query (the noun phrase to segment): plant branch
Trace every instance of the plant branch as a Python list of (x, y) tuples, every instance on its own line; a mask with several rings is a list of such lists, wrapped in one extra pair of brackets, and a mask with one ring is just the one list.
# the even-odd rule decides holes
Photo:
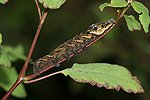
[(31, 74), (32, 75), (28, 75), (23, 78), (24, 81), (28, 81), (34, 78), (48, 70), (54, 67), (55, 66), (51, 66), (39, 72)]
[(33, 83), (44, 79), (58, 74), (62, 74), (62, 72), (60, 71), (56, 72), (55, 72), (42, 77), (35, 79), (27, 81), (24, 81), (24, 83), (29, 84), (29, 83)]
[(28, 64), (32, 54), (37, 40), (41, 30), (43, 24), (45, 20), (48, 13), (48, 9), (47, 8), (45, 12), (42, 16), (40, 22), (38, 26), (38, 28), (35, 35), (34, 39), (31, 46), (30, 50), (28, 54), (28, 56), (21, 71), (20, 73), (21, 74), (19, 75), (24, 77), (25, 75), (26, 69), (27, 71)]
[(30, 49), (26, 60), (20, 73), (17, 80), (16, 81), (10, 89), (2, 99), (3, 100), (7, 100), (7, 99), (18, 85), (22, 82), (24, 77), (25, 77), (25, 75), (28, 65), (30, 59), (33, 52), (33, 50), (34, 48), (39, 35), (43, 24), (45, 20), (48, 13), (49, 8), (48, 10), (47, 8), (42, 16), (39, 24), (34, 38)]
[(116, 22), (117, 22), (122, 18), (125, 13), (129, 8), (131, 6), (130, 2), (129, 2), (126, 8), (122, 11), (120, 11), (119, 9), (117, 18)]
[(41, 9), (40, 8), (37, 0), (34, 0), (38, 11), (39, 18), (41, 21), (42, 14), (41, 13)]
[[(47, 75), (37, 79), (36, 78), (34, 82), (34, 80), (30, 80), (45, 72), (50, 69), (54, 67), (53, 65), (51, 66), (50, 66), (44, 69), (39, 72), (26, 76), (24, 78), (25, 83), (32, 83), (37, 81), (40, 80), (47, 78), (51, 76), (51, 74), (49, 75)], [(99, 40), (101, 38), (108, 33), (115, 27), (113, 26), (117, 26), (116, 25), (121, 18), (122, 18), (124, 14), (128, 9), (130, 6), (130, 2), (127, 7), (122, 11), (120, 10), (119, 9), (118, 14), (115, 24), (108, 30), (106, 30), (108, 31), (104, 33), (106, 34), (103, 34), (100, 38), (99, 36)], [(57, 63), (60, 63), (66, 60), (66, 58), (64, 58), (62, 59)], [(73, 54), (69, 56), (71, 57), (70, 58), (75, 55)], [(77, 52), (83, 51), (81, 50)], [(90, 43), (89, 47), (91, 45)]]
[(8, 98), (11, 94), (22, 81), (22, 79), (20, 79), (16, 80), (16, 81), (6, 94), (1, 100), (8, 100)]

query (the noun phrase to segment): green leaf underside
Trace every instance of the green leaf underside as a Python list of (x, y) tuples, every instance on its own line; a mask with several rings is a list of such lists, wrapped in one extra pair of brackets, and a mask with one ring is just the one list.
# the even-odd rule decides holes
[(146, 14), (141, 14), (140, 16), (139, 14), (139, 19), (142, 25), (145, 32), (146, 33), (150, 32), (149, 31), (150, 20), (150, 16)]
[(45, 8), (56, 9), (60, 8), (61, 5), (65, 3), (66, 0), (37, 0), (42, 4), (43, 4)]
[(125, 7), (129, 4), (124, 0), (111, 0), (111, 2), (109, 3), (104, 3), (99, 6), (99, 8), (102, 12), (105, 7)]
[[(8, 69), (9, 68), (2, 68), (1, 66), (0, 71), (0, 75), (1, 73), (0, 78), (0, 88), (2, 88), (6, 91), (8, 91), (10, 88), (14, 83), (17, 78), (18, 75), (15, 69), (12, 67)], [(28, 95), (27, 94), (23, 85), (24, 84), (20, 84), (14, 91), (12, 94), (14, 96), (20, 98), (24, 98)]]
[(12, 62), (18, 60), (18, 59), (23, 60), (27, 59), (26, 58), (26, 55), (24, 53), (24, 49), (22, 45), (19, 45), (15, 47), (8, 46), (4, 46), (4, 48), (10, 61)]
[(2, 42), (2, 34), (0, 32), (0, 45)]
[(124, 15), (124, 17), (127, 23), (128, 29), (131, 31), (136, 30), (140, 30), (141, 28), (141, 24), (136, 20), (134, 16), (130, 15)]
[(0, 46), (0, 67), (11, 67), (11, 62), (8, 57), (2, 46)]
[(112, 7), (125, 7), (129, 4), (124, 0), (111, 0), (111, 4), (110, 2), (111, 6)]
[(109, 3), (104, 3), (100, 5), (99, 8), (102, 12), (104, 8), (109, 6), (111, 4)]
[(139, 14), (140, 14), (139, 17), (139, 19), (142, 25), (145, 32), (146, 33), (150, 32), (149, 31), (149, 27), (150, 21), (149, 11), (142, 3), (135, 1), (131, 3), (132, 6), (135, 11)]
[(107, 89), (114, 89), (119, 90), (121, 88), (125, 91), (129, 93), (133, 92), (134, 93), (140, 93), (144, 92), (143, 88), (141, 86), (139, 81), (136, 77), (131, 75), (131, 74), (127, 69), (123, 67), (118, 65), (114, 65), (102, 63), (101, 64), (97, 63), (92, 63), (94, 64), (74, 64), (72, 68), (69, 68), (62, 71), (62, 73), (66, 76), (68, 75), (76, 81), (78, 82), (85, 83), (90, 83), (92, 85), (96, 85), (98, 87), (105, 87)]
[(0, 3), (4, 4), (9, 1), (7, 0), (0, 0)]
[(149, 11), (141, 2), (133, 1), (135, 2), (131, 2), (131, 5), (136, 12), (140, 14), (143, 13), (149, 13)]
[(23, 47), (20, 45), (19, 45), (15, 47), (7, 46), (0, 46), (0, 67), (11, 67), (11, 62), (12, 62), (16, 61), (20, 59), (21, 60), (25, 60), (26, 58), (26, 56), (25, 56)]

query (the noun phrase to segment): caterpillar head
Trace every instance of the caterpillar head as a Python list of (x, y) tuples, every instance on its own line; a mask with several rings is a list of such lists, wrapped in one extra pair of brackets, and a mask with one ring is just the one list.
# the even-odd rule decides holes
[(101, 35), (102, 34), (109, 29), (111, 28), (109, 27), (111, 27), (115, 24), (115, 20), (113, 19), (109, 19), (111, 20), (107, 20), (106, 22), (99, 24), (100, 23), (92, 24), (87, 31), (89, 33), (97, 35)]

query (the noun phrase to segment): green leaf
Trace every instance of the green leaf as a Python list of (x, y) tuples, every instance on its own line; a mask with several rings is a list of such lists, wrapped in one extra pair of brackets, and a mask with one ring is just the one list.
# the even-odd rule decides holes
[(148, 15), (149, 11), (142, 3), (135, 1), (130, 3), (132, 4), (131, 5), (136, 12), (140, 14), (143, 13), (147, 13)]
[(104, 8), (109, 6), (111, 4), (109, 3), (104, 3), (100, 5), (99, 8), (102, 12)]
[(16, 61), (20, 59), (21, 60), (25, 60), (26, 58), (26, 56), (25, 56), (23, 47), (20, 45), (16, 46), (18, 47), (4, 46), (5, 47), (0, 46), (0, 66), (7, 67), (11, 67), (11, 62), (12, 62)]
[(4, 47), (4, 48), (7, 54), (9, 59), (11, 62), (15, 61), (19, 59), (21, 60), (25, 60), (26, 58), (26, 57), (24, 53), (24, 49), (22, 45), (19, 45), (15, 47), (7, 46)]
[(2, 34), (0, 32), (0, 45), (2, 42)]
[(8, 57), (3, 47), (0, 45), (0, 67), (11, 67), (11, 62)]
[(139, 17), (139, 19), (142, 25), (145, 32), (146, 33), (150, 32), (149, 31), (149, 27), (150, 21), (149, 11), (142, 3), (135, 1), (133, 2), (131, 2), (131, 4), (134, 10), (139, 14), (140, 14)]
[(38, 0), (39, 2), (43, 4), (45, 8), (56, 9), (60, 8), (61, 5), (65, 3), (66, 0)]
[(11, 67), (11, 63), (9, 59), (8, 60), (8, 56), (4, 53), (1, 53), (0, 56), (0, 66), (3, 67)]
[(111, 0), (111, 4), (110, 2), (111, 6), (112, 7), (125, 7), (129, 4), (124, 0)]
[[(4, 89), (6, 91), (8, 91), (12, 85), (13, 85), (16, 80), (18, 75), (15, 69), (12, 67), (8, 69), (9, 68), (2, 68), (1, 66), (0, 71), (0, 87)], [(12, 94), (14, 96), (20, 98), (24, 98), (28, 95), (27, 94), (23, 85), (24, 84), (20, 84), (14, 91)]]
[(111, 0), (111, 2), (109, 3), (104, 3), (99, 6), (99, 8), (102, 12), (105, 7), (125, 7), (129, 4), (124, 0)]
[(141, 28), (141, 27), (140, 23), (136, 20), (134, 16), (130, 15), (124, 15), (124, 17), (127, 23), (128, 29), (131, 31), (136, 30), (140, 30)]
[(7, 0), (0, 0), (0, 3), (4, 4), (9, 1)]
[(150, 32), (149, 31), (150, 20), (150, 16), (144, 13), (140, 15), (139, 14), (139, 19), (142, 25), (145, 32), (146, 33)]
[(97, 63), (92, 63), (94, 64), (74, 64), (72, 68), (69, 68), (62, 71), (62, 73), (66, 76), (68, 75), (76, 81), (78, 82), (85, 83), (90, 83), (92, 85), (96, 85), (98, 87), (104, 87), (108, 89), (114, 89), (119, 90), (121, 88), (127, 92), (129, 93), (133, 92), (134, 93), (140, 93), (144, 92), (143, 88), (141, 86), (139, 81), (136, 77), (131, 75), (131, 73), (127, 69), (123, 67), (118, 65), (114, 65), (102, 63), (101, 64)]

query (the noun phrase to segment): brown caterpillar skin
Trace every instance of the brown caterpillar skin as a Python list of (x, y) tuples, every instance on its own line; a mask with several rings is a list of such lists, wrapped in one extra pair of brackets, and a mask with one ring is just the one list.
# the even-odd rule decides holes
[(65, 58), (69, 60), (70, 59), (70, 55), (73, 54), (75, 55), (79, 53), (77, 52), (80, 51), (84, 49), (95, 40), (97, 39), (115, 24), (115, 20), (113, 19), (111, 19), (101, 24), (97, 23), (96, 24), (92, 24), (88, 29), (81, 33), (77, 35), (71, 39), (65, 42), (59, 46), (49, 54), (44, 56), (45, 57), (40, 58), (33, 63), (33, 72), (35, 73), (40, 71), (44, 69), (53, 65), (55, 66), (59, 66), (59, 61)]

